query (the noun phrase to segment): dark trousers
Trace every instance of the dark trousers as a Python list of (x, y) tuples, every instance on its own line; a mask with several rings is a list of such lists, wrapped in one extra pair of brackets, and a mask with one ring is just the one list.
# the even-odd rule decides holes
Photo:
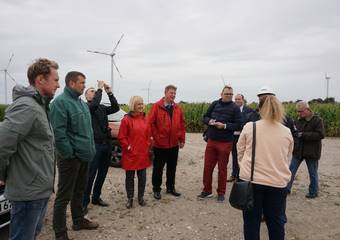
[(234, 135), (233, 145), (232, 150), (232, 173), (231, 175), (235, 177), (238, 177), (239, 175), (239, 169), (240, 171), (238, 163), (237, 148), (237, 144), (239, 137), (239, 135)]
[(134, 182), (135, 172), (137, 172), (138, 182), (138, 199), (142, 199), (144, 196), (146, 181), (146, 169), (141, 169), (143, 170), (136, 170), (138, 171), (132, 170), (127, 170), (126, 172), (125, 187), (126, 185), (127, 198), (132, 199), (134, 195)]
[[(90, 164), (88, 176), (88, 180), (86, 189), (84, 194), (84, 198), (83, 202), (84, 206), (88, 205), (90, 201), (90, 197), (92, 189), (93, 186), (93, 189), (92, 200), (97, 201), (95, 200), (99, 200), (101, 193), (102, 187), (104, 183), (110, 164), (111, 152), (112, 154), (111, 148), (111, 144), (97, 144), (95, 145), (96, 149), (96, 154), (93, 160)], [(94, 187), (93, 185), (94, 182)]]
[[(310, 180), (309, 189), (309, 193), (312, 194), (318, 194), (318, 187), (319, 183), (318, 172), (318, 166), (319, 160), (306, 159), (305, 160), (308, 170)], [(290, 169), (292, 174), (291, 179), (287, 187), (289, 192), (290, 192), (292, 187), (295, 176), (300, 165), (303, 161), (304, 160), (293, 157), (290, 165)]]
[(247, 212), (243, 212), (244, 228), (244, 236), (245, 240), (260, 240), (260, 229), (262, 214), (264, 215), (265, 220), (268, 230), (270, 240), (283, 240), (285, 236), (285, 231), (284, 226), (286, 222), (285, 207), (286, 204), (287, 190), (286, 188), (278, 188), (272, 187), (256, 184), (254, 184), (254, 207), (252, 211)]
[(79, 224), (83, 219), (84, 215), (83, 210), (83, 206), (82, 202), (85, 189), (87, 181), (88, 167), (88, 162), (85, 162), (78, 159), (58, 159), (57, 163), (58, 167), (58, 172), (59, 176), (58, 181), (58, 188), (54, 205), (53, 222), (53, 228), (57, 236), (64, 234), (67, 230), (66, 223), (66, 212), (68, 203), (71, 201), (71, 212), (72, 216), (73, 224)]
[(152, 177), (153, 191), (156, 192), (160, 192), (161, 190), (163, 171), (165, 164), (167, 164), (166, 171), (166, 186), (168, 190), (175, 190), (175, 179), (178, 156), (178, 152), (179, 148), (177, 145), (177, 147), (165, 149), (157, 148), (154, 147), (154, 153), (155, 157), (153, 163), (153, 170)]
[(204, 166), (203, 177), (203, 186), (204, 184), (203, 192), (212, 193), (212, 182), (213, 172), (217, 163), (218, 166), (218, 184), (217, 191), (218, 195), (225, 195), (226, 188), (227, 172), (227, 167), (229, 156), (232, 146), (232, 142), (225, 142), (217, 141), (209, 139), (206, 147), (205, 154)]

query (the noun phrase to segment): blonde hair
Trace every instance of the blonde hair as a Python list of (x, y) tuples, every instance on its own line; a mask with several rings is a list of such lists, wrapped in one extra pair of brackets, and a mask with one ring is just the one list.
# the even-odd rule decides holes
[(129, 110), (131, 111), (135, 111), (135, 107), (137, 102), (143, 102), (143, 98), (140, 96), (133, 96), (130, 98), (129, 105)]
[(283, 123), (285, 116), (285, 111), (283, 106), (279, 100), (273, 95), (268, 95), (265, 100), (260, 110), (260, 114), (262, 119)]

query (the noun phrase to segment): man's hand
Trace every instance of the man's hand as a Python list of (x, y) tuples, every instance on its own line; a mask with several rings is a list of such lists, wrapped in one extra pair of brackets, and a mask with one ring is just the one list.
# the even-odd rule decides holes
[(104, 83), (104, 88), (107, 94), (112, 93), (112, 89), (111, 88), (108, 84)]
[(216, 120), (214, 119), (210, 119), (208, 123), (210, 125), (215, 125)]
[(104, 85), (105, 85), (104, 81), (100, 80), (97, 80), (97, 88), (99, 89), (103, 89)]
[(0, 186), (4, 186), (5, 184), (5, 182), (4, 181), (0, 181)]
[(220, 122), (216, 122), (215, 121), (214, 126), (219, 129), (224, 129), (225, 126), (226, 125)]
[(179, 148), (183, 148), (185, 144), (184, 142), (180, 142), (179, 144)]

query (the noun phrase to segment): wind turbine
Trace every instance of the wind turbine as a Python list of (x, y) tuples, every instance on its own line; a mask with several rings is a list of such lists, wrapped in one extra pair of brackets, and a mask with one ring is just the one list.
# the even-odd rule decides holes
[(110, 53), (108, 53), (97, 51), (95, 51), (87, 50), (87, 52), (109, 56), (111, 57), (111, 87), (113, 92), (114, 81), (113, 78), (113, 66), (114, 66), (119, 74), (119, 75), (122, 79), (122, 76), (114, 60), (114, 56), (116, 55), (116, 50), (120, 42), (124, 35), (123, 33), (113, 49), (114, 50)]
[(223, 84), (223, 87), (226, 86), (226, 85), (223, 75), (220, 76)]
[(149, 104), (150, 103), (149, 98), (150, 98), (150, 94), (151, 80), (150, 80), (148, 84), (148, 88), (144, 88), (141, 90), (146, 90), (147, 92), (147, 99), (148, 99), (147, 103)]
[(325, 74), (326, 84), (326, 96), (327, 100), (329, 96), (329, 80), (332, 78), (326, 74), (328, 73)]
[(6, 67), (7, 68), (1, 69), (0, 70), (1, 71), (5, 72), (4, 73), (5, 81), (4, 81), (5, 97), (5, 104), (9, 103), (8, 102), (7, 89), (7, 75), (12, 81), (16, 82), (14, 78), (9, 74), (8, 69), (9, 66), (13, 58), (14, 54), (12, 54)]

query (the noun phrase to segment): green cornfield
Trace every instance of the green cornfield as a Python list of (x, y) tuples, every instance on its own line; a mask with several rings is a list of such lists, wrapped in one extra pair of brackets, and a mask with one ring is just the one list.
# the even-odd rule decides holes
[[(317, 103), (310, 105), (313, 111), (319, 115), (324, 121), (326, 132), (327, 137), (340, 137), (340, 103)], [(180, 104), (183, 110), (185, 116), (187, 132), (204, 132), (205, 126), (202, 121), (202, 117), (207, 110), (209, 103), (184, 103)], [(297, 115), (295, 109), (295, 104), (291, 103), (284, 105), (287, 113), (290, 118), (296, 119)], [(3, 121), (4, 113), (6, 106), (0, 104), (0, 121)], [(128, 111), (127, 105), (122, 105), (121, 108), (126, 111)], [(151, 106), (150, 104), (146, 106), (146, 113), (150, 110)], [(256, 108), (256, 104), (252, 103), (249, 107)]]
[[(321, 117), (324, 121), (326, 132), (327, 137), (340, 137), (340, 103), (331, 103), (323, 104), (317, 103), (319, 104), (311, 104), (310, 106), (313, 111)], [(187, 132), (203, 132), (206, 127), (202, 121), (202, 117), (209, 107), (209, 103), (186, 103), (184, 104), (180, 104), (183, 110), (185, 116)], [(295, 108), (295, 104), (292, 103), (288, 104), (284, 104), (286, 111), (287, 115), (295, 120), (297, 118), (297, 114)], [(248, 106), (254, 109), (257, 104), (253, 103)], [(146, 113), (150, 109), (150, 105), (146, 107)]]

